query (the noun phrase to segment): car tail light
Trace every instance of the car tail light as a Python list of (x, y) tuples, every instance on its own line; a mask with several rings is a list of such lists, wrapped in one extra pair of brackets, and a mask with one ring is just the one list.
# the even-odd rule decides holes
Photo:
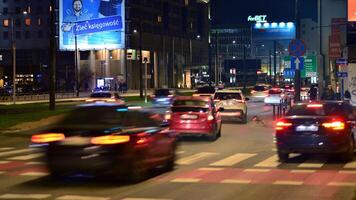
[(31, 141), (34, 143), (46, 143), (60, 141), (65, 139), (65, 135), (62, 133), (45, 133), (47, 134), (42, 134), (34, 135), (31, 137)]
[(292, 123), (283, 121), (280, 121), (276, 123), (276, 128), (274, 129), (278, 130), (282, 130), (289, 127), (293, 125)]
[(241, 103), (245, 103), (245, 100), (235, 100), (236, 102)]
[(95, 101), (91, 99), (87, 99), (84, 101), (89, 102), (93, 102)]
[(116, 102), (116, 100), (114, 99), (110, 99), (106, 100), (106, 102)]
[(91, 139), (91, 143), (95, 145), (111, 145), (115, 144), (126, 143), (130, 141), (130, 136), (122, 135), (106, 135), (108, 136), (103, 136), (95, 137)]
[(168, 114), (165, 114), (164, 119), (167, 120), (171, 120), (172, 116), (170, 113), (166, 113)]
[(344, 130), (345, 128), (345, 123), (340, 121), (334, 121), (332, 122), (327, 122), (322, 124), (323, 127), (334, 130)]
[(175, 96), (173, 95), (168, 95), (168, 98), (173, 98)]
[(141, 145), (147, 143), (149, 141), (148, 134), (144, 132), (143, 133), (139, 133), (137, 134), (137, 138), (135, 143), (139, 145)]
[(321, 108), (324, 106), (321, 104), (311, 104), (307, 105), (307, 108)]

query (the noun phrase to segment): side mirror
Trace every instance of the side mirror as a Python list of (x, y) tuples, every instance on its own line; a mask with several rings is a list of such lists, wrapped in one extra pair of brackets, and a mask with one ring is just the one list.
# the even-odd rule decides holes
[(249, 101), (250, 100), (247, 96), (245, 99), (245, 101)]
[(223, 112), (225, 109), (223, 107), (219, 107), (218, 112)]

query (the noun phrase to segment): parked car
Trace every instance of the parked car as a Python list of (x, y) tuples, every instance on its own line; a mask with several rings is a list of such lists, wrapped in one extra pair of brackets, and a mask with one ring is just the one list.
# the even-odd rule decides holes
[(120, 97), (118, 93), (114, 92), (106, 91), (97, 91), (99, 92), (94, 92), (87, 98), (84, 100), (88, 103), (116, 103), (121, 105), (125, 104), (125, 101)]
[(217, 107), (222, 108), (223, 108), (223, 110), (220, 114), (222, 118), (222, 120), (231, 121), (235, 121), (237, 120), (242, 122), (243, 123), (247, 123), (247, 108), (246, 101), (250, 99), (244, 97), (243, 93), (239, 90), (222, 90), (215, 93), (214, 100), (215, 102)]

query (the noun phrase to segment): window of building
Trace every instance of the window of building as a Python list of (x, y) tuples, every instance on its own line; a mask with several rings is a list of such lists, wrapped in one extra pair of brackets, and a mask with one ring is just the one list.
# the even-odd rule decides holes
[(42, 19), (40, 18), (38, 18), (38, 26), (41, 26), (42, 24)]
[(26, 39), (30, 39), (31, 38), (31, 34), (30, 31), (26, 31), (25, 33), (25, 37)]
[(8, 13), (8, 8), (4, 7), (3, 10), (2, 14), (7, 15)]
[(31, 24), (31, 19), (30, 18), (26, 18), (25, 21), (26, 26), (30, 26)]
[(4, 33), (3, 31), (3, 39), (7, 40), (9, 37), (9, 32), (5, 31)]
[(162, 21), (162, 16), (157, 16), (157, 20), (160, 24)]
[(21, 39), (21, 32), (20, 31), (16, 31), (16, 39)]
[(9, 25), (9, 20), (8, 19), (4, 19), (3, 21), (3, 25), (4, 27), (8, 27)]
[(188, 6), (189, 4), (189, 0), (185, 0), (185, 6)]

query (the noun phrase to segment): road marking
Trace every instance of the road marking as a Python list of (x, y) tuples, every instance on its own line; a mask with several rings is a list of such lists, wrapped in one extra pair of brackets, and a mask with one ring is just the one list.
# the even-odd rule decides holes
[(356, 161), (352, 161), (354, 162), (347, 163), (347, 164), (343, 167), (347, 169), (351, 169), (355, 168), (356, 170)]
[(10, 161), (0, 161), (0, 164), (6, 164), (10, 163)]
[(312, 161), (307, 161), (303, 163), (299, 165), (298, 164), (298, 168), (319, 168), (324, 167), (322, 166), (326, 163), (312, 163)]
[(245, 169), (244, 172), (258, 172), (263, 173), (272, 171), (269, 169)]
[(340, 170), (339, 173), (344, 174), (356, 174), (356, 171)]
[(43, 156), (43, 153), (35, 153), (31, 154), (23, 156), (19, 156), (8, 158), (10, 160), (19, 160), (24, 161), (33, 159), (38, 158)]
[(105, 197), (101, 197), (89, 196), (85, 196), (69, 195), (64, 195), (66, 196), (62, 196), (55, 199), (60, 200), (108, 200), (111, 198)]
[(331, 186), (349, 186), (353, 187), (356, 186), (356, 182), (331, 182), (326, 185)]
[(49, 174), (50, 173), (42, 172), (26, 172), (24, 173), (19, 174), (22, 176), (48, 176)]
[(4, 148), (0, 148), (0, 151), (4, 151), (13, 150), (15, 148), (11, 147), (2, 147)]
[(46, 199), (52, 196), (49, 194), (3, 194), (5, 195), (0, 195), (0, 199)]
[(204, 171), (221, 171), (225, 169), (223, 168), (200, 168), (197, 170)]
[(183, 158), (177, 160), (176, 163), (176, 164), (181, 165), (187, 165), (192, 164), (196, 162), (200, 161), (208, 157), (219, 154), (217, 153), (205, 152), (200, 152), (202, 153), (198, 153), (187, 157), (183, 157)]
[(30, 149), (22, 149), (18, 150), (8, 151), (2, 152), (0, 153), (0, 157), (3, 156), (8, 156), (16, 154), (25, 153), (31, 152), (34, 150)]
[(289, 172), (294, 173), (314, 173), (317, 171), (315, 170), (292, 170)]
[(223, 179), (220, 183), (236, 184), (249, 184), (253, 181), (249, 180), (244, 180), (230, 179), (226, 179), (224, 181)]
[(277, 152), (277, 149), (276, 148), (272, 148), (273, 153), (274, 152)]
[(184, 154), (186, 152), (184, 151), (177, 151), (177, 154)]
[(200, 181), (202, 179), (190, 178), (177, 178), (172, 180), (169, 182), (182, 183), (196, 183)]
[(210, 164), (210, 166), (232, 166), (238, 163), (248, 159), (256, 155), (256, 154), (238, 153), (237, 154), (230, 156), (226, 158)]
[(301, 181), (276, 181), (272, 183), (275, 185), (303, 185), (303, 182)]
[(280, 162), (278, 161), (278, 157), (279, 156), (275, 155), (273, 156), (272, 156), (259, 163), (258, 163), (255, 165), (253, 166), (258, 167), (276, 167), (280, 165)]
[(125, 198), (121, 200), (171, 200), (173, 199), (169, 199), (155, 198)]

